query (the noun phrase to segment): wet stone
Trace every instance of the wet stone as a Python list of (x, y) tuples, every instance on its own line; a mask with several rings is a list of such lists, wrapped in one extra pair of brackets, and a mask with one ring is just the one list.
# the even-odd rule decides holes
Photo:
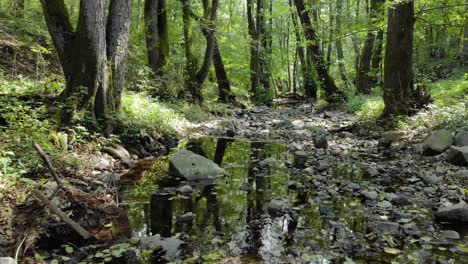
[(187, 195), (191, 194), (195, 191), (194, 190), (190, 185), (185, 185), (183, 186), (182, 186), (178, 188), (177, 188), (176, 192), (180, 194)]
[(300, 151), (302, 150), (294, 152), (294, 166), (297, 168), (304, 168), (306, 167), (306, 163), (308, 159), (308, 154), (304, 151)]
[(286, 207), (286, 205), (285, 201), (276, 199), (272, 199), (268, 205), (268, 210), (269, 214), (275, 217), (277, 217), (283, 215)]
[(464, 202), (460, 202), (460, 203), (452, 205), (446, 206), (441, 206), (435, 214), (437, 220), (441, 221), (454, 222), (468, 222), (468, 204)]
[(362, 193), (362, 194), (365, 199), (373, 201), (378, 199), (379, 195), (378, 194), (376, 191), (366, 191)]
[(402, 226), (403, 231), (408, 235), (415, 235), (419, 236), (422, 233), (420, 229), (415, 223), (411, 222), (412, 223), (408, 223)]
[(319, 135), (313, 138), (313, 140), (314, 146), (319, 149), (324, 149), (328, 148), (328, 143), (327, 136), (325, 135)]
[(177, 217), (176, 221), (181, 224), (193, 224), (193, 223), (195, 219), (195, 214), (191, 212), (189, 212)]
[(394, 198), (391, 200), (391, 203), (397, 206), (405, 206), (410, 205), (412, 204), (410, 200), (407, 197), (403, 196), (399, 196)]
[(392, 222), (387, 222), (375, 221), (373, 222), (369, 222), (368, 225), (368, 229), (372, 232), (377, 235), (393, 235), (398, 233), (399, 231), (400, 226), (398, 223)]
[(456, 240), (460, 239), (460, 234), (457, 232), (453, 230), (445, 230), (441, 232), (441, 237), (448, 239), (452, 239)]

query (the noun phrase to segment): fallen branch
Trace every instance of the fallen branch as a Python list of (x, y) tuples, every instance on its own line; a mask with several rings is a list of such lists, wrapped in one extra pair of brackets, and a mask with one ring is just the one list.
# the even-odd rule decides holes
[(53, 166), (50, 160), (46, 154), (40, 146), (35, 142), (33, 142), (33, 146), (36, 150), (48, 168), (51, 172), (53, 177), (57, 184), (57, 187), (54, 192), (53, 192), (49, 198), (49, 199), (53, 197), (54, 197), (58, 190), (60, 190), (62, 187), (63, 186), (61, 181), (58, 175), (56, 170)]
[(89, 239), (93, 236), (86, 230), (82, 227), (76, 222), (63, 213), (60, 209), (50, 202), (50, 200), (46, 197), (39, 191), (37, 190), (33, 190), (32, 193), (43, 203), (54, 213), (63, 221), (67, 224), (74, 230), (82, 237), (85, 239)]

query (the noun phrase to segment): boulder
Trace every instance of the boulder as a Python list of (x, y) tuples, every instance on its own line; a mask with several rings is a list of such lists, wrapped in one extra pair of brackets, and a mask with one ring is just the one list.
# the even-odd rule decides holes
[(468, 146), (468, 131), (461, 131), (455, 135), (454, 140), (454, 145), (457, 146)]
[(297, 168), (305, 168), (308, 159), (308, 155), (305, 151), (299, 150), (294, 153), (294, 166)]
[(464, 179), (468, 179), (468, 170), (461, 170), (457, 172), (456, 171), (455, 176), (457, 178)]
[(447, 159), (449, 161), (456, 165), (464, 166), (468, 166), (468, 146), (460, 147), (458, 147), (452, 146), (448, 152)]
[(423, 150), (423, 154), (428, 156), (437, 155), (442, 153), (448, 149), (450, 148), (450, 147), (453, 143), (453, 137), (451, 132), (447, 130), (443, 129), (441, 130), (437, 130), (432, 132), (424, 141), (422, 146)]
[(184, 178), (190, 181), (197, 181), (212, 180), (220, 177), (224, 175), (225, 171), (219, 167), (216, 163), (204, 157), (185, 149), (182, 149), (176, 153), (170, 158), (169, 165), (169, 174), (173, 176)]
[(390, 147), (391, 144), (396, 141), (400, 140), (403, 135), (404, 135), (402, 132), (398, 131), (386, 131), (388, 132), (384, 132), (381, 137), (378, 141), (379, 146), (384, 147)]
[(438, 221), (449, 222), (468, 222), (468, 204), (464, 202), (460, 202), (460, 203), (448, 206), (441, 206), (435, 214), (435, 216)]
[(327, 136), (325, 135), (318, 135), (313, 138), (313, 141), (315, 148), (322, 149), (324, 149), (328, 148), (328, 143)]

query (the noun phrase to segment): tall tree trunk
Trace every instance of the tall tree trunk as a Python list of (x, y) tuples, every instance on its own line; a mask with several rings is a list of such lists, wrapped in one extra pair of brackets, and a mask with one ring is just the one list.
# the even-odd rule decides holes
[(162, 76), (164, 72), (164, 68), (167, 63), (167, 60), (169, 56), (169, 45), (168, 28), (166, 6), (166, 0), (146, 0), (145, 3), (144, 14), (146, 30), (146, 41), (149, 65), (155, 75)]
[(247, 0), (247, 9), (248, 29), (249, 35), (251, 39), (250, 50), (250, 65), (251, 77), (250, 75), (251, 83), (251, 92), (253, 99), (253, 101), (257, 101), (259, 96), (260, 82), (260, 78), (261, 74), (260, 69), (260, 61), (259, 54), (260, 56), (259, 43), (259, 35), (257, 31), (257, 27), (254, 16), (254, 5), (253, 0)]
[(371, 77), (371, 83), (373, 86), (378, 85), (380, 85), (382, 81), (382, 62), (383, 42), (384, 33), (382, 29), (378, 29), (377, 35), (375, 39), (375, 43), (372, 56), (371, 67), (372, 74)]
[(218, 97), (218, 101), (225, 103), (231, 103), (235, 102), (235, 98), (232, 93), (230, 84), (225, 68), (222, 58), (218, 43), (216, 37), (214, 41), (214, 46), (213, 63), (217, 80), (219, 93)]
[[(465, 20), (464, 39), (463, 44), (462, 59), (462, 63), (467, 66), (468, 62), (468, 18), (467, 16)], [(468, 0), (466, 0), (465, 2), (467, 13), (468, 11)]]
[[(311, 54), (306, 54), (305, 50), (301, 42), (301, 30), (300, 30), (297, 16), (297, 12), (294, 11), (293, 8), (292, 0), (289, 0), (289, 5), (291, 9), (291, 20), (292, 20), (296, 38), (296, 54), (300, 63), (302, 70), (301, 69), (304, 84), (304, 88), (306, 96), (313, 99), (316, 99), (317, 93), (317, 86), (314, 80), (313, 69), (313, 60)], [(296, 68), (296, 74), (298, 71)]]
[(340, 73), (341, 78), (346, 87), (350, 86), (349, 85), (349, 82), (347, 77), (346, 70), (344, 62), (344, 58), (342, 40), (342, 8), (343, 0), (337, 0), (336, 5), (337, 5), (336, 20), (336, 34), (338, 37), (335, 43), (337, 53), (338, 65)]
[(247, 13), (249, 33), (251, 40), (251, 47), (250, 51), (251, 55), (250, 63), (251, 73), (251, 85), (252, 101), (259, 102), (266, 100), (270, 92), (271, 80), (271, 54), (272, 50), (271, 21), (267, 24), (267, 18), (266, 11), (272, 12), (272, 2), (268, 2), (270, 4), (267, 8), (266, 0), (257, 0), (255, 5), (253, 0), (247, 0)]
[(338, 89), (333, 79), (328, 72), (321, 52), (319, 47), (315, 29), (313, 28), (312, 23), (310, 19), (309, 14), (306, 10), (304, 4), (304, 0), (295, 0), (296, 6), (302, 26), (303, 26), (304, 34), (307, 41), (307, 52), (311, 54), (314, 62), (319, 80), (321, 83), (326, 95), (328, 101), (333, 102), (338, 101), (342, 99), (344, 94)]
[(131, 17), (133, 0), (114, 0), (110, 2), (106, 31), (107, 57), (111, 78), (108, 78), (111, 82), (107, 97), (109, 98), (108, 103), (110, 110), (118, 113), (121, 109), (121, 101), (125, 78), (127, 57), (128, 57), (128, 45), (130, 30)]
[[(359, 93), (364, 94), (370, 94), (372, 87), (372, 77), (371, 67), (372, 55), (374, 46), (375, 38), (375, 34), (373, 31), (369, 31), (368, 33), (362, 49), (358, 70), (356, 74), (356, 88)], [(375, 29), (378, 12), (381, 6), (385, 0), (371, 0), (370, 13), (370, 22)]]
[(403, 114), (404, 115), (410, 114), (427, 102), (428, 96), (421, 94), (421, 91), (414, 89), (412, 64), (413, 46), (413, 35), (415, 18), (414, 15), (414, 0), (401, 2), (395, 3), (389, 8), (388, 15), (388, 23), (384, 73), (383, 96), (385, 107), (383, 115), (386, 117)]
[[(71, 122), (76, 112), (85, 109), (89, 110), (95, 122), (96, 128), (107, 128), (111, 114), (117, 113), (120, 103), (121, 90), (123, 86), (131, 7), (131, 0), (111, 0), (108, 21), (106, 22), (107, 4), (105, 0), (81, 0), (78, 21), (75, 31), (71, 25), (66, 6), (63, 0), (41, 0), (46, 23), (58, 54), (64, 73), (66, 81), (66, 89), (62, 92), (61, 99), (64, 106), (61, 113), (62, 125)], [(108, 71), (108, 61), (110, 65), (111, 71)], [(109, 77), (109, 72), (116, 73)]]
[(329, 2), (329, 36), (327, 44), (327, 49), (326, 64), (327, 68), (330, 68), (331, 64), (332, 49), (333, 43), (332, 38), (333, 40), (334, 34), (333, 22), (334, 20), (334, 13), (333, 9), (332, 2)]
[(204, 14), (203, 19), (205, 23), (200, 26), (202, 32), (205, 37), (207, 42), (204, 59), (199, 69), (193, 51), (193, 38), (191, 30), (191, 19), (194, 15), (191, 9), (190, 0), (181, 0), (183, 5), (184, 35), (185, 39), (186, 51), (187, 66), (186, 87), (190, 90), (193, 102), (199, 104), (203, 104), (203, 97), (201, 91), (202, 86), (209, 72), (212, 63), (215, 46), (215, 31), (217, 11), (219, 3), (219, 0), (212, 0), (211, 5), (210, 5), (208, 0), (203, 0)]

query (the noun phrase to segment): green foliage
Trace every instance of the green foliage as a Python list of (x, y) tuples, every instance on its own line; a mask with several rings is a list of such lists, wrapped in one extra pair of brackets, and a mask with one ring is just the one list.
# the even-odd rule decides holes
[(357, 95), (350, 98), (346, 104), (346, 108), (350, 111), (354, 113), (359, 117), (365, 119), (370, 119), (379, 117), (382, 113), (384, 108), (384, 103), (380, 96), (376, 95), (370, 96), (361, 95)]

